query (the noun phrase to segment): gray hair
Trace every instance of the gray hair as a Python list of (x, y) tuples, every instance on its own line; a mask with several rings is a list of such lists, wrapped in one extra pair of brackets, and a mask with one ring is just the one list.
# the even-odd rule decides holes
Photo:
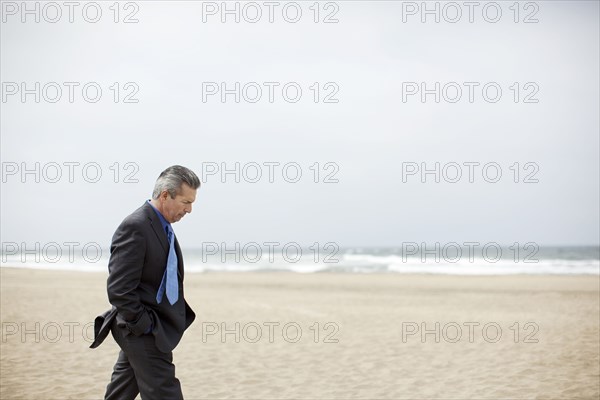
[(166, 190), (172, 198), (175, 198), (178, 193), (179, 193), (183, 183), (184, 183), (194, 189), (198, 189), (200, 186), (200, 181), (196, 174), (191, 170), (185, 167), (179, 165), (175, 165), (167, 168), (160, 174), (155, 184), (153, 192), (153, 199), (158, 199), (161, 193)]

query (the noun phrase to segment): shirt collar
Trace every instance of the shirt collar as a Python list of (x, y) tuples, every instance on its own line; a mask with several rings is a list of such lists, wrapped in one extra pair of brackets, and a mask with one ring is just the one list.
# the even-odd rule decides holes
[(148, 204), (152, 207), (158, 216), (160, 221), (163, 228), (163, 231), (167, 232), (167, 227), (172, 231), (171, 225), (164, 217), (160, 212), (151, 202), (151, 200), (147, 200)]

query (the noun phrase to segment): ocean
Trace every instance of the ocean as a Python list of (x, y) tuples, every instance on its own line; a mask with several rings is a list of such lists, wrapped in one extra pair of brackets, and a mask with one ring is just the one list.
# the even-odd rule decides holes
[[(445, 244), (404, 243), (397, 247), (340, 247), (333, 243), (304, 247), (294, 243), (282, 244), (266, 243), (230, 244), (205, 243), (202, 248), (183, 249), (186, 273), (274, 271), (288, 271), (298, 273), (320, 273), (324, 272), (369, 274), (374, 273), (408, 274), (485, 275), (539, 274), (562, 275), (600, 275), (600, 246), (539, 246), (533, 243), (508, 246), (501, 246), (495, 243), (481, 244), (477, 243)], [(68, 250), (57, 246), (22, 252), (14, 250), (0, 254), (2, 267), (32, 268), (56, 270), (107, 271), (109, 253), (108, 249), (93, 248)]]

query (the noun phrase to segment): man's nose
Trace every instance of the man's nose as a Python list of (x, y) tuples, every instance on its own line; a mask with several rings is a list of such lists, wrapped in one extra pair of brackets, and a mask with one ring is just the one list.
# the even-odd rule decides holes
[(191, 213), (192, 211), (192, 205), (190, 204), (189, 203), (187, 213)]

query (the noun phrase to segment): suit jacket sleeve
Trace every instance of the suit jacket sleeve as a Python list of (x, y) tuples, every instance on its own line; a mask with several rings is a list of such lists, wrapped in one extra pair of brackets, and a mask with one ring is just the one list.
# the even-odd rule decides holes
[(117, 312), (123, 317), (129, 330), (136, 336), (140, 336), (151, 326), (152, 320), (147, 310), (141, 302), (137, 289), (140, 283), (143, 269), (146, 249), (146, 240), (135, 221), (126, 221), (119, 226), (112, 239), (111, 252), (109, 263), (109, 275), (107, 283), (107, 290), (110, 303), (117, 308)]

